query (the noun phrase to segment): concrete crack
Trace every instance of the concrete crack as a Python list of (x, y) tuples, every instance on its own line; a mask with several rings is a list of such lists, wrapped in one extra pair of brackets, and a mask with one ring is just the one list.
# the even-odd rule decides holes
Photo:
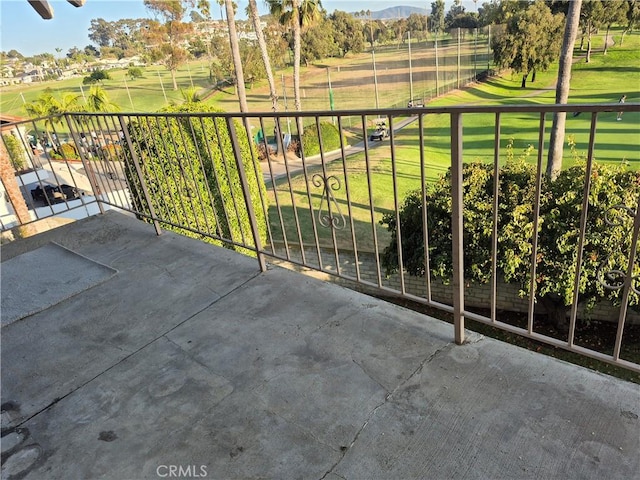
[[(396, 393), (400, 389), (413, 378), (422, 371), (425, 365), (429, 363), (442, 352), (454, 344), (450, 342), (437, 349), (430, 355), (423, 360), (413, 371), (390, 392), (385, 395), (384, 400), (374, 407), (367, 416), (365, 421), (355, 434), (353, 439), (347, 447), (341, 447), (341, 456), (327, 471), (319, 480), (325, 479), (341, 462), (344, 458), (349, 450), (353, 447), (361, 434), (376, 414), (378, 410), (386, 404)], [(366, 370), (357, 362), (352, 358), (353, 362), (361, 368), (366, 375), (380, 385), (380, 383), (368, 374)], [(383, 389), (385, 388), (381, 385)]]

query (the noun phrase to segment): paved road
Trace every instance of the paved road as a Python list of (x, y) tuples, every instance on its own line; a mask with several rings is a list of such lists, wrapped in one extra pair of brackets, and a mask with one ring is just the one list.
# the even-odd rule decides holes
[[(276, 180), (286, 177), (287, 173), (287, 165), (290, 175), (301, 172), (303, 168), (302, 160), (294, 156), (287, 156), (286, 163), (281, 157), (270, 162), (261, 162), (265, 182), (270, 183), (273, 177)], [(364, 151), (364, 141), (354, 145), (350, 145), (344, 149), (344, 156), (347, 157)], [(414, 115), (394, 123), (394, 132), (397, 132), (408, 125), (417, 120), (418, 116)], [(323, 154), (325, 163), (333, 161), (342, 158), (343, 153), (341, 149)], [(307, 167), (314, 165), (319, 165), (323, 162), (320, 154), (305, 158), (305, 163)], [(381, 142), (368, 142), (369, 149), (378, 147), (387, 141)]]

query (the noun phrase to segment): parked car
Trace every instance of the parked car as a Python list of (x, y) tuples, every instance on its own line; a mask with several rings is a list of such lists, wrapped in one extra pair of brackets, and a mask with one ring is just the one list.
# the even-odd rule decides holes
[(63, 184), (58, 186), (46, 185), (43, 187), (39, 185), (34, 189), (31, 190), (31, 196), (34, 201), (40, 201), (46, 204), (52, 204), (61, 203), (67, 200), (72, 200), (80, 197), (80, 193), (77, 188), (66, 184)]
[(371, 133), (369, 139), (372, 141), (376, 140), (381, 141), (385, 140), (389, 135), (389, 130), (387, 126), (386, 127), (386, 122), (382, 121), (383, 122), (378, 122), (375, 131)]
[(413, 99), (409, 101), (407, 105), (408, 108), (421, 108), (425, 106), (424, 102), (421, 100), (417, 99)]

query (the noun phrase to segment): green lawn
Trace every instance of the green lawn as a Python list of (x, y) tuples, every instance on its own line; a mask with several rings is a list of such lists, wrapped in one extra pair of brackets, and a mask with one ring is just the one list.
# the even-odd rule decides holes
[[(373, 250), (375, 245), (371, 224), (370, 207), (374, 209), (374, 222), (378, 223), (384, 213), (394, 210), (396, 197), (400, 203), (407, 192), (420, 186), (420, 173), (417, 123), (412, 123), (396, 135), (393, 161), (387, 141), (370, 152), (368, 172), (371, 178), (371, 195), (367, 187), (367, 169), (363, 154), (349, 157), (346, 167), (337, 161), (328, 166), (329, 173), (340, 179), (342, 188), (334, 192), (343, 214), (352, 221), (358, 247)], [(592, 61), (587, 64), (577, 54), (573, 70), (570, 103), (615, 103), (624, 92), (628, 102), (640, 102), (640, 32), (627, 35), (623, 45), (612, 46), (606, 56), (601, 53), (603, 34), (594, 38)], [(328, 59), (322, 64), (303, 68), (303, 109), (328, 109), (328, 81), (330, 76), (337, 108), (374, 108), (375, 100), (371, 52), (340, 59)], [(507, 75), (461, 90), (456, 90), (428, 102), (431, 107), (464, 104), (474, 105), (547, 104), (554, 102), (557, 65), (549, 71), (538, 73), (536, 83), (528, 82), (526, 89), (520, 88), (521, 75)], [(125, 81), (126, 70), (109, 70), (112, 79), (103, 83), (111, 98), (126, 112), (156, 111), (171, 102), (181, 103), (181, 92), (173, 90), (169, 73), (162, 66), (144, 68), (144, 78)], [(640, 114), (626, 114), (623, 122), (616, 122), (614, 113), (599, 116), (595, 155), (598, 161), (615, 162), (627, 161), (636, 169), (640, 161)], [(410, 97), (408, 45), (387, 45), (376, 49), (376, 57), (379, 103), (382, 108), (404, 106)], [(278, 185), (278, 203), (271, 192), (271, 212), (278, 206), (285, 216), (288, 240), (299, 241), (295, 228), (295, 212), (301, 225), (303, 243), (314, 239), (306, 184), (311, 185), (314, 211), (319, 207), (322, 189), (312, 186), (311, 180), (298, 175), (292, 179), (293, 195), (281, 181)], [(425, 177), (431, 181), (447, 169), (450, 161), (448, 116), (432, 114), (425, 117), (424, 128)], [(493, 115), (464, 115), (464, 161), (491, 161), (493, 157)], [(57, 93), (68, 91), (82, 94), (81, 77), (43, 84), (1, 87), (0, 107), (6, 114), (25, 115), (21, 103), (35, 100), (45, 86)], [(531, 144), (538, 147), (538, 115), (503, 114), (501, 133), (501, 155), (506, 158), (506, 144), (512, 140), (516, 156)], [(412, 43), (412, 81), (415, 98), (428, 98), (435, 91), (435, 53), (432, 41)], [(208, 71), (204, 62), (193, 62), (178, 71), (178, 84), (182, 89), (195, 85), (208, 94)], [(456, 84), (456, 46), (442, 44), (439, 51), (440, 89)], [(475, 60), (479, 69), (487, 63), (485, 38), (475, 56), (473, 43), (467, 41), (461, 47), (461, 77), (472, 74)], [(568, 118), (567, 135), (575, 139), (578, 152), (584, 156), (587, 145), (590, 119), (588, 115)], [(268, 87), (264, 81), (248, 87), (249, 103), (251, 111), (270, 111)], [(233, 87), (208, 96), (207, 103), (227, 111), (238, 111), (238, 102)], [(276, 73), (280, 97), (280, 109), (284, 110), (285, 95), (291, 110), (293, 103), (291, 68)], [(358, 142), (362, 137), (359, 118), (347, 119), (345, 125), (350, 142)], [(351, 225), (335, 234), (338, 245), (352, 248)], [(318, 228), (322, 243), (332, 244), (329, 230)], [(386, 244), (386, 231), (378, 225), (379, 246)], [(573, 161), (568, 148), (565, 154), (565, 165)], [(391, 173), (395, 166), (398, 184), (393, 185)], [(350, 198), (345, 197), (345, 180), (349, 182)], [(614, 40), (619, 41), (619, 32), (613, 31)], [(547, 131), (552, 125), (549, 117), (546, 124)], [(281, 230), (276, 220), (273, 231)]]
[[(420, 147), (418, 143), (418, 123), (414, 122), (395, 135), (395, 154), (392, 158), (388, 143), (371, 150), (368, 169), (371, 180), (371, 193), (367, 187), (367, 165), (362, 154), (349, 157), (345, 166), (340, 160), (327, 165), (327, 174), (337, 176), (342, 187), (333, 193), (342, 213), (348, 222), (344, 229), (335, 232), (335, 240), (338, 247), (353, 249), (352, 231), (359, 249), (375, 250), (375, 240), (371, 225), (371, 209), (373, 213), (379, 249), (388, 243), (388, 233), (379, 223), (385, 213), (394, 211), (396, 198), (400, 204), (407, 192), (420, 187)], [(640, 70), (635, 65), (640, 64), (640, 35), (628, 35), (623, 46), (611, 48), (607, 56), (595, 51), (588, 65), (578, 58), (573, 69), (571, 103), (615, 103), (624, 92), (630, 102), (640, 101)], [(484, 104), (500, 105), (521, 104), (551, 104), (555, 97), (556, 66), (547, 72), (538, 73), (536, 83), (529, 83), (526, 89), (520, 89), (521, 76), (503, 76), (464, 90), (460, 90), (432, 101), (429, 105)], [(294, 212), (299, 223), (303, 243), (314, 243), (313, 222), (309, 205), (310, 194), (316, 217), (322, 201), (323, 188), (314, 186), (311, 180), (313, 169), (306, 179), (301, 175), (293, 176), (291, 190), (285, 180), (277, 183), (277, 203), (273, 189), (270, 193), (272, 232), (280, 232), (280, 221), (276, 214), (276, 205), (283, 214), (287, 240), (296, 244), (299, 240)], [(596, 161), (615, 163), (625, 161), (634, 169), (640, 165), (640, 114), (626, 114), (623, 122), (616, 122), (614, 113), (599, 116), (595, 150)], [(449, 116), (432, 114), (425, 117), (424, 176), (430, 182), (446, 171), (450, 163)], [(464, 161), (493, 161), (493, 115), (464, 115)], [(506, 160), (506, 144), (513, 140), (515, 156), (520, 155), (530, 144), (537, 148), (539, 116), (530, 114), (503, 114), (501, 121), (501, 159)], [(579, 157), (586, 157), (590, 122), (589, 114), (567, 119), (567, 138), (573, 137)], [(334, 232), (315, 226), (322, 245), (332, 246)], [(565, 152), (565, 166), (575, 161), (568, 146)], [(536, 161), (537, 152), (534, 148), (529, 157), (530, 161)], [(391, 174), (394, 167), (398, 176), (395, 186)], [(551, 128), (551, 118), (547, 118), (546, 132)], [(345, 181), (349, 182), (349, 199), (345, 189)], [(274, 240), (281, 241), (282, 235), (274, 234)], [(312, 193), (307, 195), (307, 184)]]

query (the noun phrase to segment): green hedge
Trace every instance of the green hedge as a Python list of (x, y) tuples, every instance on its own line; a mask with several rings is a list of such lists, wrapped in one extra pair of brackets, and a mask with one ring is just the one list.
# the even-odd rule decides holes
[(15, 170), (19, 171), (25, 168), (26, 164), (25, 151), (21, 143), (13, 134), (7, 134), (2, 136), (7, 151), (12, 165)]
[(68, 143), (62, 143), (56, 150), (56, 154), (63, 159), (78, 159), (81, 158), (75, 145)]
[[(322, 137), (322, 143), (323, 151), (327, 152), (341, 148), (340, 147), (340, 133), (337, 127), (331, 123), (324, 122), (319, 124), (320, 130)], [(318, 130), (315, 125), (305, 127), (301, 142), (303, 150), (305, 156), (312, 156), (320, 153), (320, 144), (318, 134)]]
[[(241, 244), (243, 237), (248, 245), (253, 245), (253, 237), (225, 118), (211, 116), (203, 118), (175, 117), (160, 117), (141, 122), (131, 122), (127, 127), (134, 148), (140, 160), (146, 184), (157, 216), (174, 223), (203, 231), (209, 230)], [(238, 122), (233, 122), (240, 145), (242, 160), (249, 184), (250, 198), (256, 215), (262, 244), (266, 241), (267, 225), (261, 197), (265, 198), (266, 191), (257, 159), (252, 157), (245, 130)], [(125, 169), (131, 187), (133, 208), (145, 213), (149, 213), (137, 178), (130, 173), (135, 170), (131, 164), (131, 153), (125, 148), (125, 161), (130, 164)], [(194, 103), (168, 107), (162, 113), (188, 113), (205, 112), (214, 114), (221, 111)], [(220, 245), (220, 242), (181, 228), (167, 225), (166, 228), (191, 237), (198, 238)], [(251, 251), (225, 242), (225, 246), (247, 254)]]
[[(635, 209), (640, 195), (640, 172), (628, 170), (625, 166), (594, 165), (590, 181), (591, 185), (579, 291), (580, 299), (590, 305), (603, 298), (619, 301), (621, 290), (606, 290), (598, 280), (604, 271), (627, 268), (633, 218), (628, 213)], [(585, 176), (585, 164), (580, 164), (563, 170), (555, 181), (542, 180), (536, 275), (536, 293), (547, 309), (559, 309), (560, 319), (573, 300), (576, 260)], [(524, 162), (511, 160), (499, 171), (498, 252), (498, 271), (507, 282), (516, 282), (522, 286), (521, 294), (528, 295), (532, 254), (533, 214), (536, 186), (536, 166)], [(494, 175), (492, 164), (473, 163), (463, 165), (464, 231), (464, 272), (466, 280), (484, 283), (490, 280), (491, 268)], [(451, 180), (450, 171), (437, 182), (428, 186), (426, 198), (430, 274), (448, 281), (452, 273)], [(419, 276), (425, 275), (423, 224), (424, 213), (420, 190), (406, 196), (400, 212), (403, 261), (407, 273)], [(388, 273), (398, 272), (397, 229), (395, 214), (386, 214), (382, 221), (393, 235), (381, 258)], [(639, 305), (639, 296), (632, 292), (629, 305)], [(640, 274), (640, 266), (636, 263), (634, 275)], [(618, 204), (626, 206), (627, 210), (617, 208)]]

